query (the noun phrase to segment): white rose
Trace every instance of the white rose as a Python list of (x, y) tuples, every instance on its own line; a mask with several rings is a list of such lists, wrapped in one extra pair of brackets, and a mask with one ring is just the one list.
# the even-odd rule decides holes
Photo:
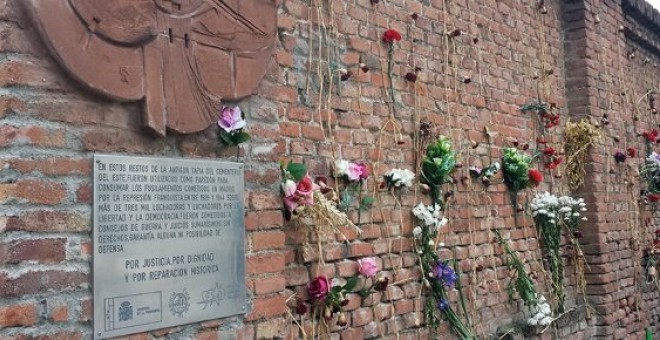
[(335, 163), (335, 176), (340, 177), (345, 175), (349, 172), (348, 171), (349, 162), (345, 160), (337, 160)]

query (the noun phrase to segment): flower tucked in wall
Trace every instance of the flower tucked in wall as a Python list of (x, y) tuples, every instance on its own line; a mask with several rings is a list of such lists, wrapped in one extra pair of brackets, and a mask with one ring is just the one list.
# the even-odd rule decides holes
[(438, 202), (440, 198), (438, 194), (439, 186), (452, 182), (451, 175), (454, 172), (456, 164), (456, 154), (452, 147), (452, 145), (448, 138), (444, 136), (439, 136), (437, 140), (427, 146), (426, 153), (422, 161), (422, 165), (421, 182), (429, 186), (431, 190), (431, 197), (434, 202)]
[(409, 82), (416, 82), (417, 78), (417, 75), (415, 73), (409, 72), (405, 75), (405, 79)]
[(560, 123), (560, 117), (559, 110), (554, 102), (549, 104), (543, 103), (535, 103), (522, 106), (521, 109), (523, 111), (536, 111), (541, 121), (544, 125), (544, 128), (549, 129), (559, 125)]
[(627, 157), (625, 153), (621, 151), (617, 151), (613, 156), (617, 164), (618, 163), (623, 163), (625, 162)]
[(542, 182), (543, 178), (542, 174), (537, 169), (530, 169), (532, 158), (524, 154), (515, 148), (505, 148), (503, 156), (503, 166), (504, 182), (511, 191), (515, 193), (531, 186), (535, 186)]
[(239, 107), (231, 107), (223, 106), (223, 108), (218, 119), (217, 126), (218, 124), (218, 138), (221, 143), (230, 146), (236, 146), (242, 143), (249, 141), (250, 135), (243, 131), (243, 130), (247, 124), (244, 119), (244, 115)]
[(538, 295), (538, 300), (539, 304), (532, 308), (533, 314), (527, 321), (528, 325), (533, 326), (540, 326), (545, 327), (549, 325), (553, 320), (552, 315), (552, 311), (550, 305), (542, 295)]
[(630, 147), (625, 151), (627, 151), (627, 155), (632, 158), (636, 157), (637, 155), (637, 150), (635, 148), (631, 147)]
[(366, 164), (362, 163), (356, 163), (350, 162), (343, 160), (337, 160), (335, 163), (335, 176), (337, 177), (344, 178), (350, 182), (354, 182), (363, 181), (367, 179), (369, 175), (369, 170)]
[(393, 169), (386, 172), (384, 176), (388, 188), (397, 188), (402, 187), (411, 188), (413, 184), (413, 180), (415, 179), (415, 174), (411, 171), (407, 169)]
[(401, 34), (396, 30), (394, 29), (387, 29), (389, 30), (385, 31), (382, 38), (384, 42), (390, 44), (394, 44), (394, 42), (400, 41), (402, 38)]
[(292, 212), (300, 205), (314, 205), (313, 190), (317, 189), (309, 176), (306, 175), (296, 183), (295, 181), (288, 179), (284, 182), (281, 185), (284, 198), (284, 202), (287, 209)]
[(360, 259), (356, 262), (358, 262), (358, 270), (360, 274), (368, 278), (372, 278), (373, 277), (377, 274), (379, 270), (378, 265), (376, 259), (372, 257), (371, 257)]
[[(347, 214), (353, 203), (357, 201), (357, 212), (369, 210), (375, 201), (374, 198), (368, 195), (363, 195), (364, 189), (364, 184), (367, 180), (370, 173), (367, 164), (358, 162), (349, 162), (345, 160), (337, 160), (334, 165), (334, 174), (336, 179), (341, 179), (345, 182), (340, 191), (338, 208)], [(357, 218), (361, 218), (360, 213)], [(361, 222), (358, 219), (358, 224)]]
[(653, 130), (643, 132), (642, 134), (646, 141), (647, 142), (652, 143), (656, 143), (657, 139), (658, 139), (659, 133), (657, 129), (651, 129)]
[(540, 236), (542, 248), (548, 259), (548, 263), (550, 267), (553, 292), (556, 298), (557, 303), (557, 307), (560, 313), (564, 311), (564, 301), (565, 297), (563, 284), (564, 270), (562, 256), (560, 252), (562, 236), (562, 230), (566, 229), (566, 234), (574, 248), (579, 248), (579, 243), (571, 237), (577, 236), (581, 232), (579, 228), (580, 222), (586, 220), (586, 217), (582, 217), (582, 213), (586, 211), (586, 205), (581, 197), (577, 199), (569, 196), (564, 196), (558, 197), (547, 192), (537, 193), (531, 204), (532, 214)]
[[(377, 291), (382, 291), (386, 289), (389, 281), (386, 276), (381, 276), (375, 279), (379, 272), (377, 261), (375, 258), (364, 258), (358, 260), (358, 268), (359, 274), (348, 278), (343, 285), (339, 284), (334, 284), (332, 279), (322, 275), (316, 277), (307, 284), (307, 294), (310, 300), (306, 301), (299, 299), (295, 300), (296, 304), (292, 307), (297, 315), (304, 315), (307, 311), (307, 302), (312, 306), (312, 317), (318, 320), (324, 319), (326, 323), (337, 315), (336, 324), (341, 327), (346, 326), (347, 322), (346, 315), (343, 309), (349, 302), (346, 295), (350, 293), (355, 292), (364, 298)], [(361, 277), (364, 282), (369, 278), (374, 278), (373, 282), (369, 287), (365, 286), (359, 290), (355, 291)]]
[(316, 301), (321, 301), (325, 300), (329, 293), (332, 287), (332, 283), (327, 277), (323, 276), (318, 276), (309, 283), (307, 287), (309, 296)]

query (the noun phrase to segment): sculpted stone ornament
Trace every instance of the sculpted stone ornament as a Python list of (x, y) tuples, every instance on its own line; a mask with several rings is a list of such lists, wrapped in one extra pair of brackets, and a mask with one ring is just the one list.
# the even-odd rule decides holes
[(221, 100), (235, 100), (252, 94), (264, 76), (274, 48), (277, 29), (276, 0), (25, 0), (28, 12), (53, 55), (72, 76), (84, 85), (96, 92), (119, 101), (144, 101), (144, 124), (164, 136), (168, 128), (180, 133), (191, 133), (205, 129), (217, 119)]

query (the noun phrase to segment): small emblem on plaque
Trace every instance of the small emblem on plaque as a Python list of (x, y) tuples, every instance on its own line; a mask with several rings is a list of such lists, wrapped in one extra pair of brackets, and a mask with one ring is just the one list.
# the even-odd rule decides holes
[(189, 309), (190, 305), (189, 301), (190, 297), (186, 289), (184, 289), (181, 293), (177, 293), (173, 292), (170, 297), (169, 301), (169, 305), (170, 311), (174, 316), (182, 317)]
[(118, 311), (118, 315), (119, 321), (127, 321), (133, 319), (133, 307), (132, 307), (130, 302), (129, 301), (125, 301), (121, 303), (121, 304)]
[(225, 295), (226, 295), (224, 287), (216, 283), (215, 287), (202, 292), (202, 301), (198, 302), (198, 304), (203, 304), (203, 311), (208, 307), (212, 307), (214, 304), (220, 306), (221, 301), (225, 299)]

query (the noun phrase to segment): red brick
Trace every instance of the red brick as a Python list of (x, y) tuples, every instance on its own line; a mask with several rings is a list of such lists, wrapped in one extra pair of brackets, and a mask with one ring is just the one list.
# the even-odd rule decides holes
[(22, 304), (20, 305), (11, 305), (4, 307), (0, 307), (0, 327), (7, 327), (30, 326), (34, 325), (38, 319), (36, 306), (32, 304)]
[(39, 204), (52, 205), (61, 203), (67, 198), (67, 194), (65, 186), (57, 182), (45, 180), (23, 179), (11, 184), (0, 184), (0, 201), (9, 202), (13, 201), (13, 200), (24, 201), (35, 204)]
[(13, 126), (5, 124), (6, 125), (0, 125), (0, 146), (17, 145), (23, 145), (28, 144), (32, 145), (56, 147), (63, 147), (65, 144), (65, 135), (64, 131), (58, 130), (50, 130), (37, 126)]
[(285, 239), (285, 233), (281, 231), (264, 231), (260, 232), (255, 232), (251, 233), (252, 243), (252, 251), (256, 251), (273, 249), (279, 249), (284, 247)]
[(256, 278), (254, 281), (254, 292), (260, 295), (264, 294), (281, 292), (285, 289), (286, 281), (285, 277), (280, 275), (270, 277), (262, 278)]
[(4, 245), (0, 245), (0, 256), (0, 263), (16, 264), (25, 261), (36, 261), (45, 264), (59, 263), (65, 260), (66, 252), (66, 239), (62, 238), (50, 238), (48, 239), (18, 240)]
[(46, 270), (44, 271), (37, 271), (27, 272), (14, 278), (9, 278), (6, 274), (0, 273), (0, 295), (6, 297), (20, 297), (25, 295), (50, 292), (65, 291), (70, 291), (79, 289), (89, 282), (89, 275), (82, 272), (70, 271)]
[(286, 313), (287, 309), (285, 302), (287, 297), (280, 295), (276, 295), (277, 296), (259, 298), (261, 297), (254, 298), (252, 302), (253, 304), (253, 308), (251, 312), (247, 315), (247, 320), (251, 321), (264, 318), (269, 318)]
[(263, 253), (265, 254), (247, 256), (246, 261), (246, 271), (248, 274), (252, 274), (275, 273), (283, 271), (285, 263), (284, 253)]
[(8, 218), (6, 224), (6, 230), (11, 231), (51, 232), (72, 232), (89, 231), (91, 223), (91, 218), (74, 211), (45, 211), (32, 211), (26, 212), (18, 216), (13, 216)]

